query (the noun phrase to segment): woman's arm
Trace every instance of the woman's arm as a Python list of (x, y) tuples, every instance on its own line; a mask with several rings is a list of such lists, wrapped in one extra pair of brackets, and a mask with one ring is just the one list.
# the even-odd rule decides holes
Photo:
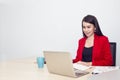
[(92, 62), (87, 62), (79, 61), (76, 63), (87, 66), (92, 66)]
[[(101, 43), (98, 45), (96, 45), (100, 47), (96, 47), (101, 49), (97, 50), (97, 55), (95, 52), (94, 55), (93, 61), (92, 65), (97, 66), (111, 66), (113, 62), (112, 59), (112, 54), (111, 53), (109, 41), (107, 37), (103, 37), (99, 42)], [(99, 56), (98, 57), (98, 55), (99, 55)], [(96, 58), (96, 56), (97, 56), (97, 57)]]

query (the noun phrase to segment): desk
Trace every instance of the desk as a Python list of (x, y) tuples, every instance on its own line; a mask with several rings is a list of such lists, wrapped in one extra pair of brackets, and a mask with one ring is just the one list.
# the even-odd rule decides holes
[(54, 74), (50, 74), (47, 69), (46, 64), (43, 69), (39, 69), (37, 66), (36, 61), (36, 57), (34, 57), (32, 58), (17, 60), (13, 60), (5, 62), (0, 62), (0, 80), (87, 80), (88, 78), (91, 74), (90, 74), (77, 78), (68, 77)]

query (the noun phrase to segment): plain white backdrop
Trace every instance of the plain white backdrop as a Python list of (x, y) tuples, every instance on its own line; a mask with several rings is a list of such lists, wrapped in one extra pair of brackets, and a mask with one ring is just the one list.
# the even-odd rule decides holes
[(70, 52), (73, 58), (75, 58), (78, 45), (78, 40), (82, 37), (81, 22), (82, 18), (88, 14), (91, 14), (96, 16), (99, 22), (101, 29), (104, 34), (104, 35), (108, 36), (110, 42), (117, 42), (117, 65), (120, 65), (120, 58), (119, 60), (120, 54), (120, 36), (119, 38), (120, 32), (120, 14), (120, 1), (118, 0), (0, 0), (0, 59), (1, 61), (6, 60), (20, 58), (34, 56), (43, 56), (43, 51), (46, 50), (68, 51)]

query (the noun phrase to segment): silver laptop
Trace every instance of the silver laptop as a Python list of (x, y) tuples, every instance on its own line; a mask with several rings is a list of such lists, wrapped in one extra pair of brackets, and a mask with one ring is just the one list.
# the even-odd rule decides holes
[(90, 72), (84, 71), (83, 71), (76, 69), (73, 68), (72, 58), (69, 52), (65, 52), (51, 51), (44, 51), (44, 53), (43, 51), (44, 55), (47, 66), (49, 72), (52, 73), (61, 75), (75, 77), (79, 77), (87, 74)]

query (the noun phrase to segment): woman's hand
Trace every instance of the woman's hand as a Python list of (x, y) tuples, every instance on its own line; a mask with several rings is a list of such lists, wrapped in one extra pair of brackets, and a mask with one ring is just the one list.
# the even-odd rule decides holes
[(76, 63), (87, 66), (92, 66), (92, 62), (87, 62), (79, 61)]

